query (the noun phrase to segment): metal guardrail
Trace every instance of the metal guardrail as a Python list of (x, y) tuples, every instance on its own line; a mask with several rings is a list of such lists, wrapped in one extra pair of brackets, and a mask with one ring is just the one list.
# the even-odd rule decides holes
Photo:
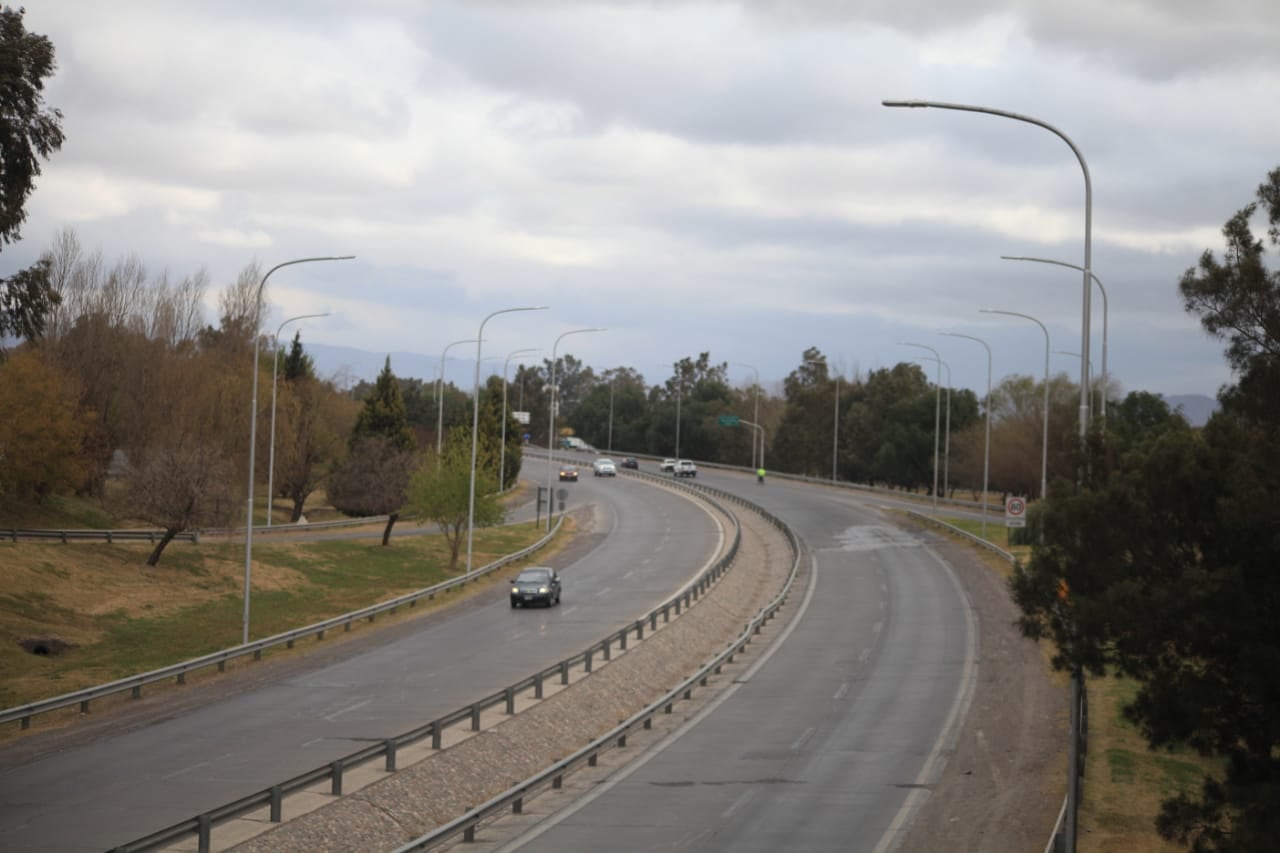
[[(569, 670), (580, 665), (589, 673), (597, 656), (608, 662), (614, 648), (625, 652), (630, 635), (634, 633), (636, 641), (643, 640), (646, 624), (651, 632), (657, 630), (659, 617), (665, 623), (689, 608), (728, 571), (736, 557), (741, 539), (741, 530), (736, 518), (706, 494), (700, 496), (734, 520), (734, 536), (726, 553), (704, 572), (688, 583), (670, 599), (647, 614), (582, 651), (483, 698), (412, 730), (382, 741), (266, 788), (112, 849), (112, 853), (129, 853), (154, 849), (195, 835), (200, 853), (210, 850), (212, 830), (217, 825), (267, 806), (271, 822), (281, 822), (284, 796), (327, 781), (334, 796), (342, 795), (344, 770), (383, 758), (387, 772), (395, 770), (398, 749), (431, 738), (433, 750), (442, 748), (443, 731), (452, 726), (467, 722), (473, 731), (480, 731), (481, 713), (502, 705), (506, 714), (513, 714), (517, 695), (533, 689), (535, 698), (541, 699), (547, 679), (559, 678), (561, 684), (569, 684)], [(671, 484), (664, 478), (641, 474), (637, 476), (666, 485)], [(719, 493), (723, 497), (737, 499), (726, 493)], [(719, 490), (689, 489), (698, 492)]]
[(108, 683), (16, 707), (0, 710), (0, 724), (20, 720), (21, 729), (28, 729), (33, 716), (78, 704), (82, 713), (88, 714), (92, 701), (126, 691), (132, 691), (132, 698), (140, 698), (143, 686), (172, 678), (184, 685), (188, 673), (216, 665), (220, 672), (225, 670), (228, 661), (248, 655), (259, 661), (263, 651), (283, 644), (292, 648), (296, 641), (312, 635), (322, 640), (327, 631), (340, 627), (349, 632), (352, 623), (362, 619), (373, 621), (377, 615), (396, 612), (400, 607), (413, 607), (418, 602), (466, 585), (498, 569), (532, 554), (546, 545), (560, 528), (563, 521), (562, 515), (549, 533), (528, 547), (470, 572), (421, 590), (307, 626), (175, 664)]
[[(109, 545), (116, 541), (145, 541), (154, 543), (166, 536), (164, 530), (95, 530), (83, 529), (63, 530), (41, 529), (16, 529), (12, 528), (3, 530), (2, 537), (16, 543), (20, 539), (57, 540), (65, 544), (72, 540), (105, 540)], [(173, 535), (173, 541), (199, 542), (199, 531), (184, 531)]]
[(740, 497), (709, 487), (699, 486), (693, 488), (739, 503), (760, 514), (782, 531), (792, 548), (793, 560), (790, 572), (781, 592), (747, 623), (742, 633), (729, 644), (728, 648), (663, 696), (573, 754), (557, 762), (549, 768), (500, 794), (452, 821), (396, 849), (393, 853), (414, 853), (426, 850), (462, 835), (464, 843), (475, 841), (475, 829), (481, 822), (504, 812), (521, 813), (526, 799), (548, 788), (560, 788), (564, 777), (585, 764), (595, 764), (600, 753), (615, 747), (625, 747), (627, 736), (638, 728), (651, 728), (653, 717), (661, 713), (672, 713), (675, 702), (682, 698), (688, 700), (697, 686), (705, 686), (711, 674), (718, 674), (739, 655), (787, 600), (798, 572), (802, 551), (799, 539), (785, 523), (767, 511)]

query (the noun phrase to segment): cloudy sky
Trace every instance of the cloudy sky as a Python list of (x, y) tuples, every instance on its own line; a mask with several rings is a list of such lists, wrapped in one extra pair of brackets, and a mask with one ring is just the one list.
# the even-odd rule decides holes
[[(1043, 370), (1044, 338), (1031, 322), (977, 313), (983, 307), (1033, 314), (1049, 328), (1052, 350), (1080, 351), (1082, 278), (1072, 269), (999, 260), (1002, 253), (1084, 263), (1084, 184), (1080, 167), (1063, 141), (1037, 126), (962, 111), (885, 109), (882, 98), (976, 104), (1038, 117), (1068, 134), (1086, 157), (1093, 182), (1092, 268), (1109, 293), (1109, 371), (1123, 390), (1213, 394), (1229, 377), (1220, 349), (1181, 308), (1176, 281), (1206, 248), (1221, 249), (1220, 228), (1280, 161), (1280, 6), (1272, 0), (1020, 0), (769, 0), (724, 2), (317, 0), (192, 2), (64, 0), (28, 4), (26, 27), (53, 40), (60, 65), (46, 100), (63, 111), (66, 144), (43, 169), (20, 245), (5, 250), (2, 272), (35, 258), (64, 227), (111, 260), (134, 252), (153, 273), (180, 277), (204, 268), (219, 287), (256, 259), (264, 268), (295, 257), (355, 253), (357, 261), (288, 267), (269, 281), (270, 329), (295, 314), (332, 313), (303, 327), (304, 342), (417, 355), (434, 364), (446, 343), (472, 337), (489, 311), (544, 304), (552, 311), (495, 317), (486, 328), (486, 355), (539, 346), (545, 357), (562, 331), (605, 326), (609, 332), (567, 338), (560, 346), (598, 369), (630, 365), (656, 383), (670, 375), (672, 361), (708, 350), (736, 382), (781, 380), (814, 345), (849, 375), (916, 357), (903, 340), (938, 348), (960, 386), (984, 391), (987, 365), (980, 345), (937, 332), (975, 334), (993, 346), (995, 377)], [(1094, 290), (1093, 361), (1100, 371), (1102, 308)], [(1051, 368), (1078, 377), (1078, 358), (1053, 354)], [(470, 371), (458, 360), (448, 377), (463, 385)]]

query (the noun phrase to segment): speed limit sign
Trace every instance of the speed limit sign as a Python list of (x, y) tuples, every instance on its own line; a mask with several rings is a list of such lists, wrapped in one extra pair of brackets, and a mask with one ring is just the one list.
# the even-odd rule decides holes
[(1009, 528), (1021, 528), (1026, 526), (1026, 500), (1020, 497), (1009, 497), (1006, 501), (1005, 513), (1006, 525)]

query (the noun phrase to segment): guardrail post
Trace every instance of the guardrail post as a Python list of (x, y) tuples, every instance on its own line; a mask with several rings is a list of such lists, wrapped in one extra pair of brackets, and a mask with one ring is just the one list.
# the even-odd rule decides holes
[(90, 713), (90, 705), (89, 700), (85, 700), (80, 703), (80, 712), (82, 715), (86, 715)]
[(508, 686), (505, 690), (506, 713), (512, 716), (515, 712), (514, 706), (515, 704), (515, 692), (513, 686)]
[(177, 674), (177, 685), (184, 685), (186, 682), (186, 672), (184, 671)]
[(198, 853), (209, 853), (210, 849), (211, 819), (207, 813), (197, 816)]
[(543, 695), (544, 690), (543, 685), (543, 675), (541, 671), (534, 675), (534, 698), (540, 700), (544, 698)]
[(481, 709), (479, 703), (474, 703), (471, 707), (471, 731), (480, 731), (481, 727)]
[(254, 661), (260, 661), (262, 657), (262, 651), (260, 647), (259, 649), (255, 649), (254, 654)]
[(611, 661), (611, 637), (606, 637), (602, 645), (602, 656), (605, 661)]
[(593, 655), (591, 650), (587, 650), (584, 655), (584, 671), (589, 674), (592, 670), (592, 659)]
[(463, 841), (467, 843), (472, 843), (475, 839), (475, 826), (474, 824), (464, 829), (463, 836)]
[(397, 751), (396, 741), (393, 739), (388, 739), (384, 741), (386, 752), (385, 770), (388, 772), (395, 772), (397, 769), (396, 765)]
[(681, 612), (681, 598), (677, 597), (674, 602), (674, 607), (675, 615), (679, 616)]
[(512, 814), (523, 814), (523, 797), (517, 797), (512, 804)]
[(325, 636), (326, 630), (322, 629), (317, 632), (317, 640), (323, 640)]
[(619, 650), (625, 652), (627, 648), (627, 639), (628, 629), (624, 628), (619, 632)]
[(668, 624), (670, 620), (670, 603), (664, 604), (662, 612), (664, 624)]
[(270, 789), (270, 813), (269, 818), (272, 823), (279, 823), (282, 819), (282, 789), (280, 785), (273, 785)]
[(432, 750), (440, 750), (442, 747), (442, 728), (441, 721), (438, 719), (432, 723)]
[(136, 699), (141, 699), (141, 685), (135, 685), (131, 691), (131, 698)]
[(561, 789), (563, 785), (563, 775), (558, 775), (553, 777), (552, 784), (552, 789)]
[(658, 615), (656, 610), (650, 614), (650, 627), (651, 631), (657, 631), (657, 619)]
[(331, 794), (336, 797), (342, 795), (343, 769), (343, 760), (339, 759), (330, 763), (332, 775)]
[(344, 632), (350, 632), (352, 623), (349, 619), (344, 622)]
[(636, 623), (637, 641), (642, 641), (644, 636), (644, 620), (642, 619)]
[(226, 670), (226, 661), (227, 660), (223, 659), (218, 661), (218, 671), (223, 674)]
[(620, 735), (617, 741), (617, 745), (619, 748), (626, 747), (627, 743), (627, 735), (628, 734), (624, 733)]
[(569, 685), (569, 663), (567, 659), (560, 662), (561, 685)]
[(21, 718), (20, 723), (20, 730), (26, 730), (30, 728), (31, 717), (29, 715)]

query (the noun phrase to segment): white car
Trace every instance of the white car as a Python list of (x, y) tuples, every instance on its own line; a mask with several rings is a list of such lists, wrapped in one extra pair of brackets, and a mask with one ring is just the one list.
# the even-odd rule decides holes
[(674, 472), (677, 462), (677, 460), (673, 458), (664, 458), (660, 465), (660, 470), (663, 472)]
[(678, 460), (673, 470), (674, 475), (678, 477), (696, 477), (697, 471), (696, 464), (690, 460)]
[(600, 458), (595, 461), (594, 466), (594, 474), (596, 477), (609, 476), (616, 476), (616, 466), (613, 460), (608, 458)]

